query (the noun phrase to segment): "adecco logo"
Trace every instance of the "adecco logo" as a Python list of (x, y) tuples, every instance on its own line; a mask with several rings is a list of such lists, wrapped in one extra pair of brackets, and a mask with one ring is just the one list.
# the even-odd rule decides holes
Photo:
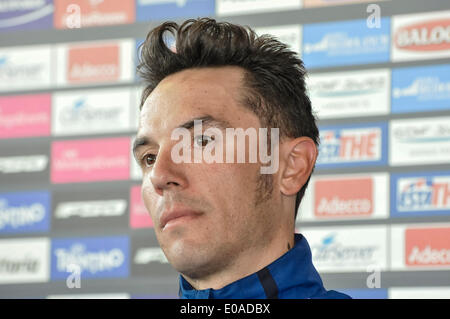
[(67, 79), (69, 83), (92, 82), (110, 82), (119, 80), (120, 74), (119, 45), (107, 45), (91, 47), (73, 47), (68, 49)]
[(405, 264), (408, 266), (425, 266), (429, 267), (442, 266), (450, 266), (450, 227), (434, 228), (423, 228), (405, 229)]
[(352, 219), (369, 219), (388, 218), (389, 188), (389, 173), (373, 173), (371, 174), (352, 174), (322, 175), (313, 177), (303, 199), (299, 209), (299, 225), (305, 221), (318, 221)]
[(373, 202), (373, 189), (374, 187), (372, 178), (355, 178), (351, 179), (331, 180), (319, 180), (315, 182), (315, 195), (314, 214), (318, 217), (325, 217), (354, 216), (370, 216), (373, 212), (374, 203)]

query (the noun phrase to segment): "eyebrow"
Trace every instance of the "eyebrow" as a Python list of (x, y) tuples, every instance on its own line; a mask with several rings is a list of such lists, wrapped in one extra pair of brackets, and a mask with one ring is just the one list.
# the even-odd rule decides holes
[[(204, 116), (198, 117), (191, 119), (180, 125), (176, 128), (184, 128), (190, 130), (194, 128), (195, 121), (202, 121), (202, 126), (212, 127), (216, 127), (224, 130), (231, 127), (230, 123), (225, 120), (216, 118), (210, 115), (206, 115)], [(136, 137), (133, 143), (133, 154), (135, 154), (140, 147), (150, 145), (158, 145), (152, 139), (146, 136), (142, 136), (140, 137)]]

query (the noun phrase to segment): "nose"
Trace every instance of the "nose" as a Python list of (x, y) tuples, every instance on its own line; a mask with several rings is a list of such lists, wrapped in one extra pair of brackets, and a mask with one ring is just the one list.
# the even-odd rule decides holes
[(171, 189), (178, 190), (183, 189), (187, 184), (186, 176), (184, 175), (183, 168), (184, 167), (183, 163), (178, 164), (173, 162), (171, 155), (171, 147), (160, 147), (158, 154), (152, 168), (150, 175), (150, 180), (155, 190), (158, 195), (163, 196), (164, 192)]

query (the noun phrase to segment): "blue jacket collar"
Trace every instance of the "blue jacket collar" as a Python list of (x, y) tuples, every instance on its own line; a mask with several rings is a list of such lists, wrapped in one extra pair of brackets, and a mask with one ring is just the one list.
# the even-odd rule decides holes
[(269, 265), (256, 273), (250, 275), (234, 282), (220, 289), (213, 289), (195, 290), (180, 274), (180, 288), (179, 293), (181, 298), (186, 299), (229, 299), (233, 298), (244, 299), (275, 298), (309, 298), (322, 295), (326, 293), (321, 278), (312, 263), (311, 251), (307, 241), (301, 234), (295, 234), (295, 243), (294, 247)]

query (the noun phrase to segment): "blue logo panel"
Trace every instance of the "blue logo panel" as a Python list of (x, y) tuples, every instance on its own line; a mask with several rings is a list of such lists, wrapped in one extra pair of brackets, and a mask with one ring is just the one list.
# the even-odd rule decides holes
[(319, 155), (316, 164), (317, 169), (328, 168), (336, 168), (360, 166), (380, 166), (387, 165), (387, 123), (369, 123), (367, 124), (329, 126), (319, 127), (320, 135)]
[(376, 288), (372, 289), (353, 289), (337, 290), (350, 296), (354, 299), (386, 299), (388, 298), (388, 294), (387, 289)]
[(49, 230), (50, 226), (50, 217), (51, 197), (49, 192), (45, 191), (34, 191), (31, 192), (0, 193), (0, 234), (22, 233), (45, 232)]
[(450, 171), (445, 172), (417, 172), (405, 174), (391, 174), (391, 217), (397, 217), (426, 216), (437, 215), (450, 215)]
[(338, 22), (304, 25), (303, 30), (303, 36), (302, 57), (306, 67), (311, 68), (374, 63), (388, 62), (390, 58), (390, 18), (382, 18), (380, 28), (368, 28), (366, 20), (357, 20)]
[(0, 1), (1, 2), (7, 2), (2, 4), (2, 9), (0, 12), (0, 31), (22, 30), (37, 29), (48, 29), (53, 27), (53, 16), (54, 8), (52, 0), (26, 1), (17, 0), (15, 1)]
[(437, 66), (431, 66), (393, 69), (392, 74), (392, 113), (398, 113), (417, 112), (441, 110), (446, 110), (450, 109), (450, 65), (439, 65)]
[(157, 1), (137, 0), (136, 11), (136, 17), (137, 21), (162, 20), (176, 18), (185, 18), (192, 17), (194, 18), (208, 16), (213, 16), (215, 13), (215, 0), (161, 0)]
[(81, 281), (85, 278), (108, 278), (129, 277), (129, 238), (125, 236), (117, 236), (115, 237), (78, 238), (56, 239), (52, 240), (51, 273), (52, 280), (62, 279), (66, 279), (71, 275), (76, 276), (78, 273)]

